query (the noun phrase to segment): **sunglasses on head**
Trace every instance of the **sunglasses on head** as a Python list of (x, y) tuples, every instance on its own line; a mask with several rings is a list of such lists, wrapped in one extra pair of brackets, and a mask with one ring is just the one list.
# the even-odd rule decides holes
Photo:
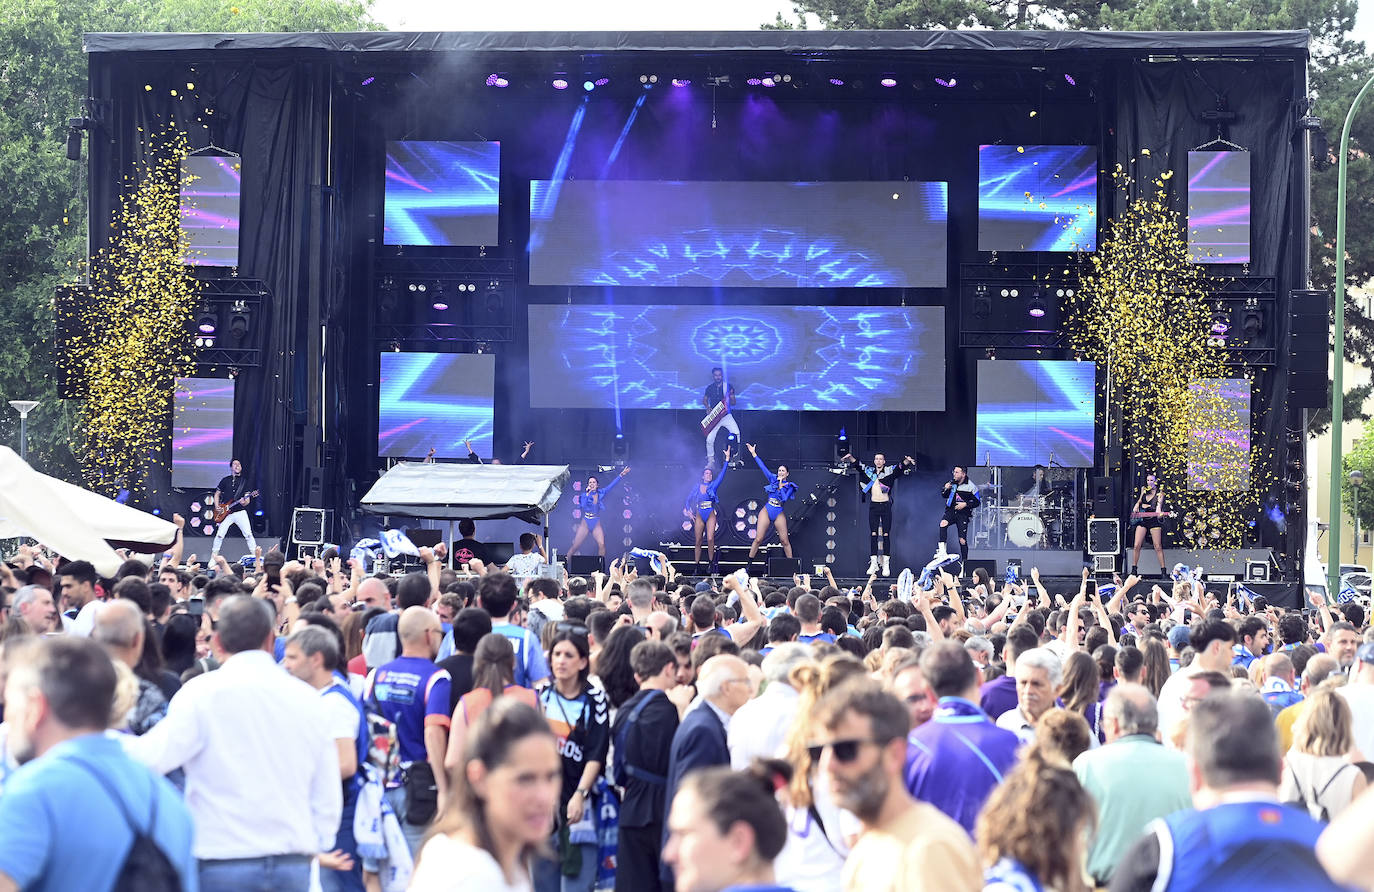
[(836, 761), (845, 764), (853, 762), (857, 758), (861, 745), (869, 743), (880, 743), (884, 742), (867, 738), (833, 741), (826, 744), (814, 744), (807, 747), (808, 753), (813, 764), (818, 764), (825, 749), (830, 749)]
[(588, 627), (581, 623), (566, 620), (557, 622), (555, 626), (555, 633), (569, 633), (586, 637), (589, 633)]

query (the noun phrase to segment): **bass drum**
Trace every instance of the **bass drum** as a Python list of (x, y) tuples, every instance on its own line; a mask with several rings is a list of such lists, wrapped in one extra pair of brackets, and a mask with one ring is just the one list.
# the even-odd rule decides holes
[(1042, 519), (1038, 514), (1028, 511), (1017, 514), (1007, 524), (1007, 537), (1009, 542), (1017, 547), (1032, 548), (1042, 545), (1045, 533), (1045, 525)]

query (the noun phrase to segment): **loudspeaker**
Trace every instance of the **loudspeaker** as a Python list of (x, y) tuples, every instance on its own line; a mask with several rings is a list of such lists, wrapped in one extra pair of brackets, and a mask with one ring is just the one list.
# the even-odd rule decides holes
[(790, 578), (794, 575), (800, 573), (800, 560), (796, 558), (778, 557), (770, 557), (767, 563), (768, 569), (767, 576), (774, 578)]
[(1112, 477), (1092, 477), (1092, 489), (1093, 511), (1094, 516), (1101, 518), (1114, 517), (1117, 513), (1116, 479)]
[(323, 544), (328, 536), (330, 510), (325, 509), (309, 508), (297, 508), (293, 510), (292, 531), (292, 541), (297, 544)]
[(318, 467), (310, 467), (306, 469), (307, 475), (307, 496), (306, 500), (309, 505), (317, 508), (322, 506), (323, 496), (323, 469)]
[(967, 577), (972, 577), (975, 571), (980, 568), (986, 571), (990, 578), (995, 579), (997, 576), (996, 562), (994, 560), (976, 559), (971, 559), (964, 563), (963, 572)]
[(1093, 518), (1088, 521), (1087, 536), (1087, 550), (1090, 555), (1115, 555), (1121, 552), (1121, 534), (1119, 518)]
[(571, 575), (580, 576), (588, 576), (599, 571), (603, 571), (604, 561), (600, 555), (574, 555), (567, 558), (568, 570)]
[(1295, 290), (1290, 292), (1288, 354), (1289, 365), (1288, 404), (1290, 409), (1317, 409), (1328, 405), (1329, 308), (1331, 301), (1330, 292), (1311, 290)]

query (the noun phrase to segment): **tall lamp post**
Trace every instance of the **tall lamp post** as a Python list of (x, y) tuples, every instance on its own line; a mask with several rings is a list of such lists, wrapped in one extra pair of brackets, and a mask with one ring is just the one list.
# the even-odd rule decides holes
[(8, 404), (19, 412), (21, 421), (20, 438), (20, 456), (22, 460), (27, 460), (27, 449), (26, 422), (29, 412), (39, 405), (39, 401), (29, 400), (10, 400)]
[[(1364, 97), (1374, 85), (1373, 75), (1364, 84), (1354, 100), (1344, 122), (1338, 158), (1338, 197), (1335, 253), (1336, 257), (1333, 333), (1334, 353), (1332, 376), (1331, 432), (1332, 444), (1329, 484), (1331, 489), (1329, 522), (1339, 529), (1342, 495), (1338, 475), (1342, 465), (1343, 386), (1343, 365), (1345, 338), (1344, 321), (1347, 175), (1350, 136), (1353, 118)], [(1338, 534), (1330, 536), (1330, 552), (1328, 562), (1328, 598), (1334, 598), (1339, 591), (1340, 565), (1340, 543)]]
[(1359, 564), (1360, 530), (1360, 523), (1359, 506), (1360, 490), (1364, 482), (1364, 473), (1357, 468), (1349, 472), (1348, 479), (1354, 491), (1353, 503), (1354, 533), (1352, 541), (1352, 563)]

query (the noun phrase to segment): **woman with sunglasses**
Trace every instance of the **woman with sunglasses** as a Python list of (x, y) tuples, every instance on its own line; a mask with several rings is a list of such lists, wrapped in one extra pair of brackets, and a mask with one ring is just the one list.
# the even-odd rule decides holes
[(610, 740), (608, 702), (604, 693), (589, 682), (590, 655), (587, 626), (563, 620), (558, 623), (547, 654), (553, 682), (538, 693), (539, 707), (557, 738), (563, 773), (562, 793), (554, 818), (553, 859), (540, 859), (535, 866), (535, 891), (543, 892), (590, 892), (596, 883), (598, 863), (598, 848), (592, 794), (605, 764)]
[(503, 696), (475, 721), (456, 767), (449, 772), (452, 793), (421, 849), (409, 887), (412, 892), (528, 892), (531, 886), (531, 862), (548, 838), (549, 812), (557, 801), (562, 773), (554, 735), (538, 710)]
[(790, 765), (780, 760), (756, 760), (748, 770), (737, 772), (725, 767), (704, 768), (687, 775), (678, 790), (669, 809), (663, 860), (674, 868), (677, 889), (693, 892), (792, 892), (792, 887), (776, 883), (773, 864), (787, 839), (787, 826), (775, 798), (775, 790), (787, 785), (791, 772)]
[(481, 714), (500, 698), (508, 696), (537, 709), (538, 704), (534, 691), (514, 684), (515, 672), (515, 651), (510, 639), (497, 633), (489, 633), (480, 639), (473, 655), (472, 678), (472, 689), (460, 698), (452, 717), (445, 766), (450, 771), (459, 770), (467, 731)]

